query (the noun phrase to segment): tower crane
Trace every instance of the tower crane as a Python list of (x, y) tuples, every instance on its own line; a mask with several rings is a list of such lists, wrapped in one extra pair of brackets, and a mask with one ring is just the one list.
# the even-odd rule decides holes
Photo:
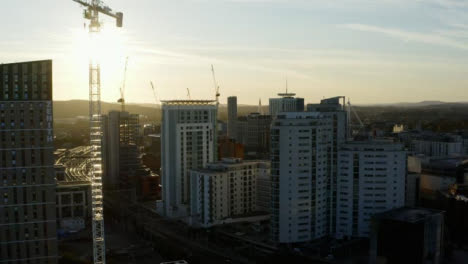
[(216, 108), (218, 112), (219, 102), (219, 98), (220, 94), (219, 91), (219, 86), (216, 80), (215, 74), (214, 67), (215, 66), (211, 65), (211, 68), (213, 80), (215, 88), (215, 92)]
[(123, 81), (122, 85), (120, 89), (120, 93), (121, 97), (119, 98), (117, 102), (121, 103), (121, 112), (124, 112), (125, 110), (125, 101), (124, 97), (126, 81), (126, 77), (128, 61), (128, 56), (126, 59), (124, 71)]
[(156, 104), (157, 102), (157, 98), (155, 88), (152, 81), (150, 81), (150, 82), (152, 89), (155, 102)]
[(347, 101), (348, 107), (348, 118), (352, 117), (351, 116), (351, 112), (353, 113), (356, 119), (357, 119), (359, 123), (358, 128), (358, 133), (365, 127), (364, 124), (355, 110), (352, 106), (348, 97), (348, 103)]
[[(100, 65), (96, 58), (90, 58), (89, 69), (89, 107), (90, 139), (91, 152), (90, 163), (90, 175), (92, 180), (91, 187), (92, 211), (93, 256), (94, 264), (106, 264), (105, 253), (105, 243), (104, 220), (103, 204), (102, 183), (102, 157), (101, 148), (102, 138), (101, 115), (101, 95), (100, 72)], [(84, 18), (90, 20), (89, 27), (90, 38), (94, 39), (100, 31), (101, 25), (99, 18), (99, 13), (115, 18), (117, 27), (122, 27), (123, 13), (119, 12), (114, 12), (100, 0), (71, 0), (78, 3), (84, 7)], [(96, 49), (96, 47), (91, 47), (91, 49)], [(87, 51), (92, 54), (91, 50)]]
[(262, 115), (263, 115), (263, 111), (262, 107), (261, 98), (259, 98), (258, 113)]
[(214, 67), (215, 66), (211, 65), (211, 68), (213, 80), (215, 88), (215, 94), (216, 106), (215, 123), (215, 135), (218, 135), (219, 132), (218, 123), (219, 103), (219, 97), (220, 95), (219, 90), (219, 86), (216, 80), (215, 74)]

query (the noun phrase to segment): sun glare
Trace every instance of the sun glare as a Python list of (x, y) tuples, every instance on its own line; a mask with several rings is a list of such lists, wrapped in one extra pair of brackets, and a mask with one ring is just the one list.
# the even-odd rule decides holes
[(86, 72), (79, 80), (80, 84), (88, 85), (88, 74), (86, 74), (91, 61), (99, 63), (101, 71), (101, 92), (103, 101), (115, 101), (120, 97), (119, 90), (122, 83), (125, 59), (128, 55), (125, 45), (125, 40), (121, 29), (116, 29), (108, 27), (103, 27), (100, 32), (91, 38), (87, 28), (74, 32), (74, 45), (76, 68), (77, 72), (81, 73)]

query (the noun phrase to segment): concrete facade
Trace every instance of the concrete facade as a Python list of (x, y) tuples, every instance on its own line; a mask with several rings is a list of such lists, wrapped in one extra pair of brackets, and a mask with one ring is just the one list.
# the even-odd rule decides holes
[(241, 159), (229, 158), (225, 158), (220, 162), (208, 164), (206, 168), (202, 169), (191, 170), (191, 208), (192, 224), (204, 227), (208, 227), (225, 223), (233, 218), (241, 218), (244, 216), (251, 216), (255, 212), (261, 211), (264, 206), (269, 203), (269, 196), (257, 194), (259, 188), (264, 192), (268, 192), (269, 182), (265, 179), (268, 179), (270, 174), (270, 165), (268, 161), (242, 161)]
[(411, 144), (412, 150), (417, 154), (423, 154), (429, 157), (437, 157), (458, 156), (463, 155), (464, 152), (462, 139), (457, 140), (453, 138), (434, 138), (432, 139), (420, 139), (412, 140)]
[(227, 100), (228, 115), (227, 126), (227, 137), (236, 140), (237, 134), (237, 97), (235, 96), (229, 96)]
[(374, 141), (355, 141), (344, 144), (340, 147), (338, 158), (337, 198), (336, 233), (336, 238), (351, 237), (368, 237), (370, 234), (370, 222), (372, 215), (395, 208), (403, 207), (405, 203), (406, 165), (406, 151), (404, 151), (402, 144), (395, 143), (385, 140), (376, 140)]
[(217, 136), (215, 132), (216, 126), (216, 106), (213, 101), (179, 100), (180, 101), (163, 101), (162, 112), (161, 147), (161, 159), (163, 211), (165, 215), (169, 217), (179, 217), (188, 216), (190, 212), (189, 204), (190, 204), (190, 186), (189, 170), (201, 168), (216, 160), (217, 152), (216, 144), (217, 140)]
[(319, 113), (326, 118), (329, 118), (332, 122), (332, 135), (330, 145), (330, 150), (329, 161), (331, 165), (330, 168), (330, 184), (328, 188), (329, 189), (330, 203), (330, 233), (332, 234), (336, 232), (336, 208), (337, 200), (336, 191), (337, 187), (338, 167), (337, 163), (338, 159), (338, 150), (340, 145), (346, 142), (349, 136), (350, 131), (348, 119), (348, 112), (345, 108), (345, 96), (339, 96), (321, 100), (320, 104), (307, 104), (307, 112), (315, 112)]
[(330, 235), (330, 215), (331, 201), (329, 193), (331, 181), (329, 152), (332, 140), (332, 120), (317, 112), (291, 112), (279, 114), (273, 122), (271, 130), (271, 178), (272, 182), (271, 239), (277, 243), (291, 243), (308, 241)]

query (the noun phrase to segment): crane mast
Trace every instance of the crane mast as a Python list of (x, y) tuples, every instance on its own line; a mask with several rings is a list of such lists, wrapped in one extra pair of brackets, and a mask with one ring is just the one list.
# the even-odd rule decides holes
[(186, 88), (187, 92), (187, 96), (190, 101), (191, 99), (190, 89), (188, 88)]
[(215, 92), (216, 108), (218, 112), (219, 101), (219, 97), (220, 95), (219, 90), (219, 86), (216, 80), (215, 74), (214, 67), (215, 66), (211, 65), (211, 68), (213, 80), (215, 88)]
[(216, 109), (215, 122), (215, 132), (217, 136), (218, 132), (218, 122), (219, 104), (219, 97), (220, 95), (219, 90), (219, 86), (216, 80), (215, 74), (214, 67), (212, 64), (211, 67), (212, 74), (215, 90)]
[(156, 105), (157, 103), (157, 97), (155, 88), (152, 81), (150, 81), (150, 82), (152, 89), (155, 102)]
[(125, 110), (125, 101), (124, 97), (126, 81), (126, 77), (128, 61), (128, 56), (126, 59), (124, 71), (124, 74), (122, 86), (120, 89), (120, 93), (121, 97), (119, 98), (117, 102), (121, 103), (121, 112), (124, 112)]
[[(353, 113), (355, 117), (358, 121), (359, 122), (358, 129), (359, 127), (358, 134), (365, 127), (364, 124), (355, 110), (352, 106), (349, 99), (348, 98), (348, 103), (347, 101), (348, 107), (348, 123), (350, 120), (351, 116), (351, 112)], [(350, 135), (352, 135), (352, 131), (351, 130)], [(350, 127), (351, 129), (351, 126)]]
[[(94, 264), (106, 264), (105, 253), (104, 211), (103, 208), (102, 177), (102, 159), (101, 146), (102, 142), (101, 111), (101, 93), (100, 70), (100, 65), (96, 58), (91, 57), (89, 64), (89, 111), (90, 133), (90, 145), (92, 150), (90, 160), (91, 167), (90, 167), (92, 210), (93, 256)], [(71, 0), (80, 4), (85, 7), (84, 18), (90, 20), (89, 27), (89, 31), (91, 42), (96, 41), (96, 35), (100, 32), (101, 24), (99, 20), (99, 12), (116, 19), (116, 27), (122, 27), (123, 14), (120, 12), (114, 13), (110, 8), (106, 6), (99, 0)], [(95, 49), (98, 47), (91, 47), (91, 49)], [(88, 51), (92, 54), (92, 51)]]

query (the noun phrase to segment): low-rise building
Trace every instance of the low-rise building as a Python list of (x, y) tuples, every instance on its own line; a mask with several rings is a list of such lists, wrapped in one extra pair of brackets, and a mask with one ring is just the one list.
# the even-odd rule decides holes
[(468, 224), (468, 185), (459, 185), (455, 184), (447, 190), (440, 191), (437, 200), (430, 205), (427, 205), (428, 207), (444, 211), (446, 218), (446, 226), (447, 230), (445, 232), (448, 236), (453, 244), (458, 245), (468, 245)]
[(422, 161), (421, 166), (421, 178), (420, 185), (421, 199), (423, 199), (423, 203), (430, 203), (430, 200), (436, 199), (438, 191), (447, 190), (452, 184), (463, 184), (468, 182), (468, 157), (450, 157), (446, 158), (435, 158)]
[(81, 146), (65, 151), (60, 151), (56, 152), (56, 162), (55, 169), (57, 181), (56, 192), (56, 213), (58, 226), (61, 231), (78, 231), (86, 227), (90, 223), (92, 210), (91, 203), (91, 180), (88, 171), (88, 161), (90, 154), (91, 148), (87, 146)]
[[(58, 182), (56, 193), (57, 217), (59, 228), (65, 231), (78, 231), (85, 228), (91, 218), (91, 181), (65, 181), (63, 182)], [(75, 224), (79, 222), (79, 226)]]
[(220, 160), (224, 158), (234, 157), (235, 158), (239, 158), (243, 159), (244, 157), (244, 145), (235, 141), (234, 139), (227, 137), (221, 137), (218, 141), (218, 157)]
[(450, 156), (459, 156), (464, 154), (463, 143), (463, 136), (458, 134), (450, 133), (438, 133), (430, 131), (410, 130), (412, 131), (403, 131), (395, 134), (405, 145), (409, 150), (412, 154), (419, 155), (424, 155), (428, 157), (435, 158), (445, 157)]
[[(259, 216), (258, 212), (263, 210), (266, 204), (269, 204), (270, 195), (265, 195), (268, 191), (269, 183), (268, 179), (270, 174), (270, 163), (267, 161), (244, 161), (234, 158), (226, 158), (219, 162), (209, 164), (203, 169), (195, 169), (190, 171), (191, 181), (190, 185), (191, 189), (191, 223), (195, 226), (208, 227), (225, 223), (229, 223), (237, 221), (243, 221), (250, 217)], [(262, 194), (257, 196), (259, 188)]]

